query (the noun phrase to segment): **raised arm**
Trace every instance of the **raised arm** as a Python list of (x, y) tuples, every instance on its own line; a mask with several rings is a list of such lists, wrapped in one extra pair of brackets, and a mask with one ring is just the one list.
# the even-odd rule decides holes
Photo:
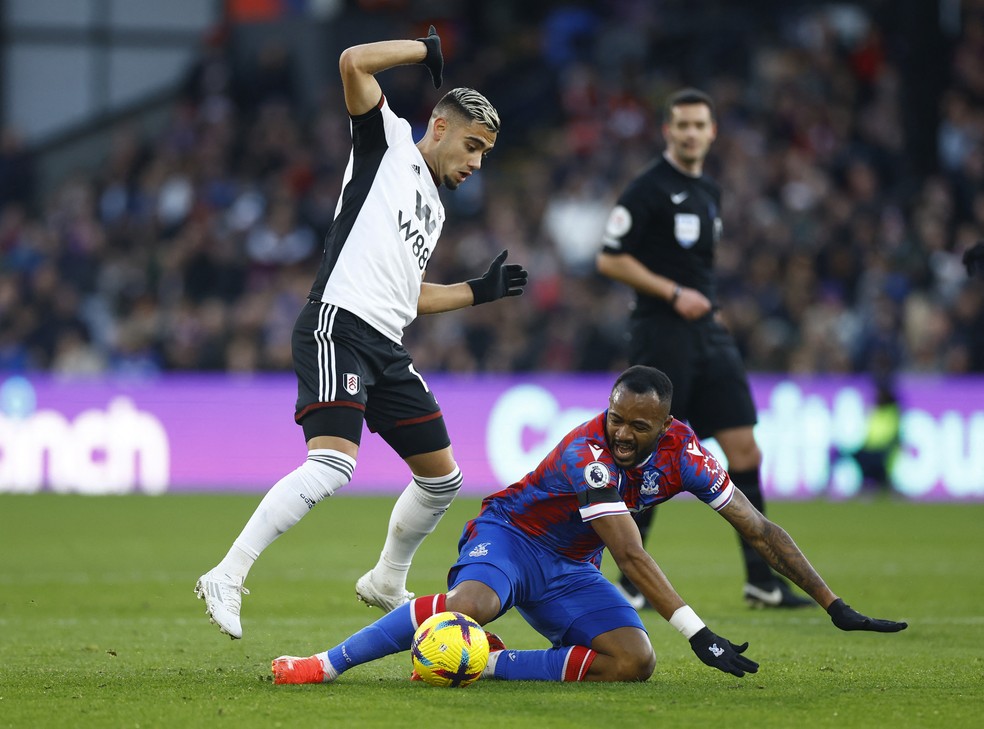
[(431, 74), (436, 89), (442, 85), (443, 61), (440, 39), (434, 27), (430, 26), (428, 36), (414, 40), (400, 40), (382, 41), (350, 47), (341, 54), (339, 64), (347, 109), (350, 115), (357, 116), (368, 112), (379, 103), (383, 92), (374, 77), (376, 73), (401, 65), (421, 63), (427, 67)]
[(373, 75), (396, 66), (423, 62), (427, 54), (427, 47), (423, 42), (416, 40), (388, 40), (353, 46), (343, 51), (339, 59), (339, 68), (343, 85), (346, 106), (350, 116), (357, 116), (368, 112), (379, 103), (383, 91)]

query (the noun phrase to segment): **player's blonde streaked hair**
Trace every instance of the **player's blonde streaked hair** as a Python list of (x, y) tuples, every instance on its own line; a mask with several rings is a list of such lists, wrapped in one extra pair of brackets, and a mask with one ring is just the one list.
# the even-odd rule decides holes
[(432, 118), (446, 114), (450, 112), (483, 124), (492, 132), (498, 133), (500, 129), (500, 118), (497, 111), (485, 96), (471, 88), (459, 87), (450, 91), (438, 102), (433, 111)]

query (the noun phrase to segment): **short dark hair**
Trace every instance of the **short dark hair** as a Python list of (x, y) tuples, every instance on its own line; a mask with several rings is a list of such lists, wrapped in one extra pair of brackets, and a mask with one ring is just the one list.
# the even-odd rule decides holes
[(613, 392), (621, 386), (637, 394), (642, 394), (653, 392), (657, 395), (658, 399), (669, 408), (672, 402), (673, 386), (668, 376), (662, 371), (652, 367), (641, 365), (636, 365), (630, 367), (621, 373), (614, 383), (612, 390)]
[(669, 96), (664, 105), (663, 114), (664, 122), (668, 123), (671, 119), (673, 109), (678, 106), (684, 105), (703, 104), (709, 108), (712, 120), (716, 120), (716, 111), (714, 103), (710, 96), (706, 93), (698, 89), (692, 87), (689, 87), (678, 90)]

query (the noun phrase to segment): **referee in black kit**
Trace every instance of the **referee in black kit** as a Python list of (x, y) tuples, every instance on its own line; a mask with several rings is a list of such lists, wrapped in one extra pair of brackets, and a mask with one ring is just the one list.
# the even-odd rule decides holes
[[(717, 133), (713, 101), (706, 93), (688, 87), (671, 95), (665, 105), (662, 131), (666, 142), (666, 152), (629, 184), (609, 217), (597, 266), (599, 273), (633, 287), (637, 295), (629, 327), (630, 363), (649, 365), (666, 372), (674, 386), (673, 417), (688, 421), (700, 438), (715, 437), (727, 457), (731, 478), (754, 506), (764, 512), (759, 473), (762, 458), (752, 430), (757, 418), (744, 366), (734, 340), (716, 316), (716, 291), (713, 268), (714, 248), (722, 233), (719, 186), (702, 173), (704, 160)], [(748, 544), (741, 542), (747, 577), (743, 592), (746, 601), (754, 607), (802, 607), (815, 603), (796, 594)], [(622, 574), (618, 584), (637, 610), (647, 606), (645, 599)], [(655, 515), (655, 508), (635, 515), (644, 543)]]

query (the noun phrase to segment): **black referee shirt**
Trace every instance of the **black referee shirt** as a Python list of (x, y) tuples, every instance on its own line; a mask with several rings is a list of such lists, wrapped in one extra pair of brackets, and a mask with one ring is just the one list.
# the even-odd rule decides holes
[[(604, 238), (604, 251), (612, 254), (625, 253), (631, 254), (652, 271), (685, 286), (699, 290), (716, 306), (716, 289), (713, 269), (714, 247), (721, 235), (720, 200), (720, 187), (706, 176), (695, 178), (683, 173), (662, 156), (631, 182), (619, 199), (607, 222)], [(662, 299), (637, 293), (636, 315), (667, 312), (669, 304)]]

